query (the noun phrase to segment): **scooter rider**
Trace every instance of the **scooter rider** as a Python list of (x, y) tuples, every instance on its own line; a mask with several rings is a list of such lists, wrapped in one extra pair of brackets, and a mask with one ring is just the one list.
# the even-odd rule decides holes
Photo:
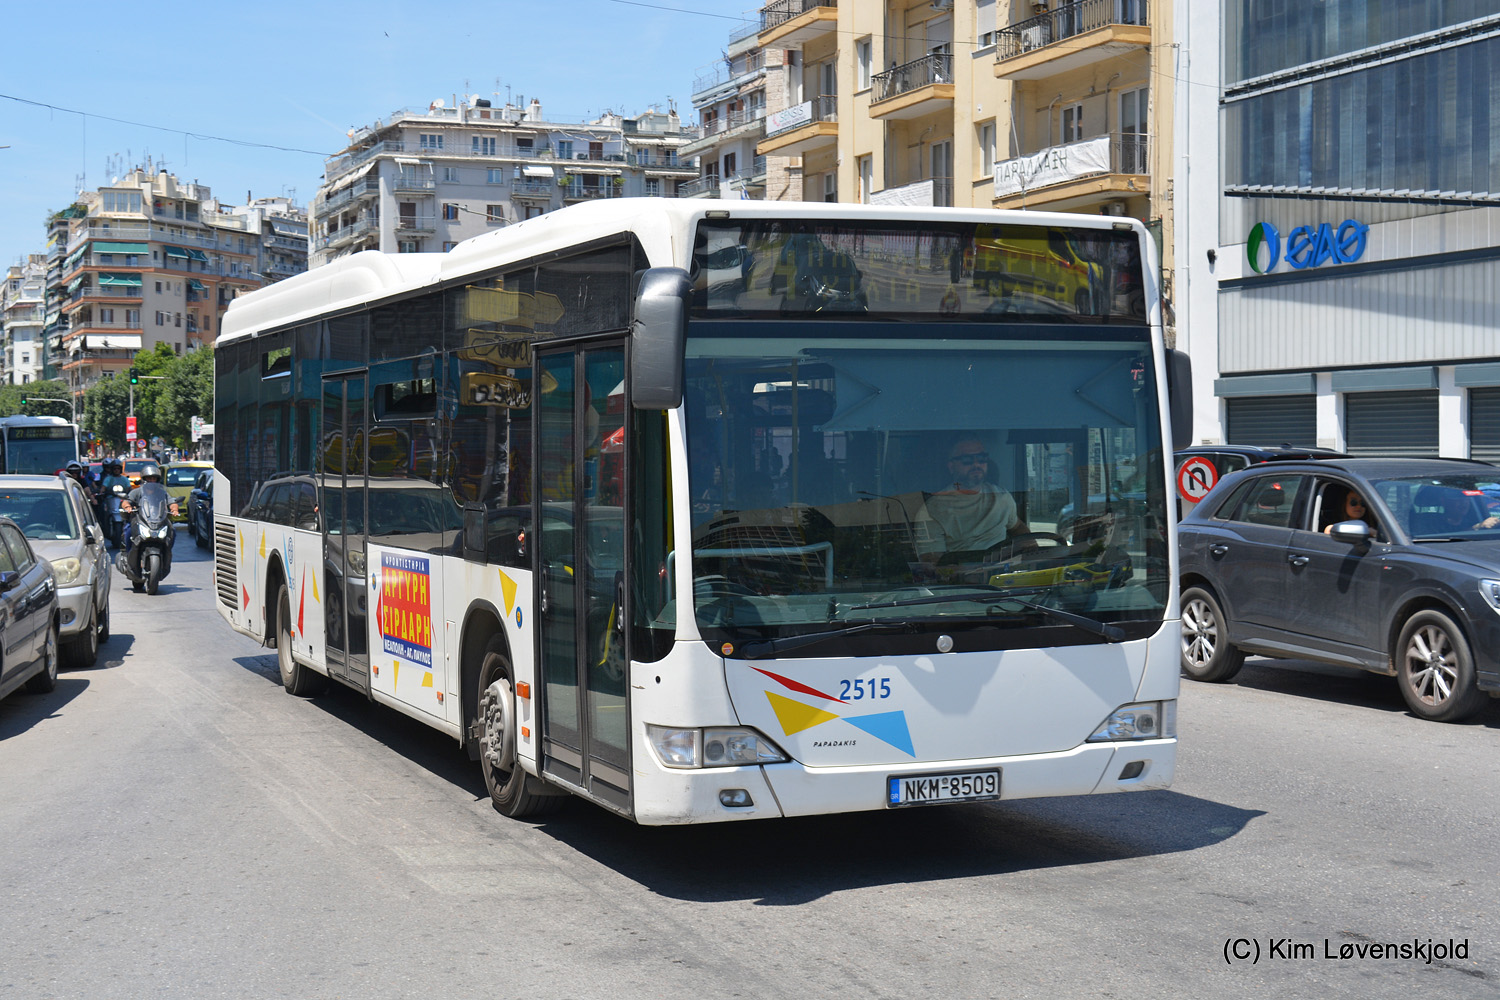
[[(175, 499), (167, 495), (165, 487), (161, 483), (161, 468), (153, 462), (144, 466), (141, 472), (141, 481), (139, 486), (132, 490), (122, 505), (122, 511), (128, 514), (133, 514), (144, 495), (157, 493), (166, 498), (172, 516), (178, 515), (178, 507)], [(125, 524), (120, 545), (122, 549), (128, 549), (131, 528), (133, 524), (133, 519), (128, 519)]]
[(68, 462), (65, 468), (65, 475), (78, 482), (88, 503), (93, 506), (96, 496), (94, 486), (84, 474), (83, 468), (80, 462), (74, 460)]
[[(122, 474), (124, 464), (118, 459), (112, 459), (105, 463), (105, 474), (101, 479), (99, 496), (100, 500), (99, 519), (106, 527), (106, 531), (112, 533), (110, 502), (116, 486), (122, 487), (121, 499), (132, 490), (130, 479)], [(118, 545), (122, 539), (111, 538), (112, 543)]]

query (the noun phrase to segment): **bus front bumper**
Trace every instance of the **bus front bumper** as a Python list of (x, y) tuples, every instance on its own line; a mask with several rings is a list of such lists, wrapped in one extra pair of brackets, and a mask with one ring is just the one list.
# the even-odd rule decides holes
[(795, 762), (754, 767), (675, 769), (662, 767), (653, 755), (636, 768), (635, 819), (643, 825), (688, 824), (746, 819), (819, 815), (887, 809), (890, 778), (992, 770), (1000, 771), (1000, 800), (1167, 788), (1174, 778), (1177, 738), (1088, 744), (1057, 753), (899, 765), (871, 765), (809, 768)]

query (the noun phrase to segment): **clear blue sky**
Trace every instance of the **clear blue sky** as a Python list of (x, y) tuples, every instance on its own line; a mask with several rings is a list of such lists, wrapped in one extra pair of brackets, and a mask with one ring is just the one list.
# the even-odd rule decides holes
[(694, 122), (689, 95), (698, 72), (718, 60), (730, 34), (757, 15), (747, 0), (544, 0), (528, 3), (506, 0), (446, 6), (396, 0), (209, 3), (150, 8), (83, 0), (71, 4), (27, 3), (7, 10), (5, 55), (0, 70), (0, 153), (0, 264), (7, 266), (44, 247), (46, 216), (71, 203), (79, 185), (91, 190), (149, 157), (184, 180), (206, 184), (224, 204), (241, 204), (249, 191), (256, 197), (288, 194), (305, 206), (318, 188), (325, 158), (347, 144), (346, 132), (402, 108), (424, 108), (433, 100), (468, 92), (502, 104), (508, 96), (540, 99), (547, 120), (580, 122), (609, 110), (629, 116), (673, 100), (685, 121)]

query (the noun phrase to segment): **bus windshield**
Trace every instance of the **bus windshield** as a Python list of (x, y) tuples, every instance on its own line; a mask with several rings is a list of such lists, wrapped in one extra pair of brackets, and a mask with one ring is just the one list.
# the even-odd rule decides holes
[(32, 474), (51, 475), (64, 468), (68, 462), (78, 459), (76, 434), (72, 426), (12, 427), (6, 432), (5, 471), (12, 474)]
[(783, 638), (865, 622), (903, 622), (914, 632), (985, 627), (987, 648), (1102, 640), (1070, 626), (1036, 605), (1124, 626), (1133, 637), (1149, 634), (1162, 619), (1168, 593), (1164, 482), (1158, 399), (1146, 327), (1095, 327), (715, 322), (698, 321), (688, 330), (686, 404), (696, 617), (704, 638), (715, 644)]

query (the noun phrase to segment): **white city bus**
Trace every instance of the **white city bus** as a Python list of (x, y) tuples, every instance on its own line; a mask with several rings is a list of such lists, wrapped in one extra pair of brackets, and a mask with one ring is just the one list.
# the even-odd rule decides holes
[[(1080, 215), (737, 201), (623, 199), (568, 208), (472, 239), (443, 254), (355, 254), (235, 301), (218, 340), (214, 514), (218, 608), (233, 628), (276, 648), (286, 689), (314, 695), (332, 679), (451, 735), (480, 763), (496, 807), (509, 816), (539, 813), (574, 794), (644, 824), (674, 824), (1166, 787), (1174, 776), (1179, 643), (1173, 519), (1167, 515), (1168, 397), (1186, 362), (1163, 349), (1153, 241), (1138, 222)], [(944, 521), (967, 504), (986, 507), (989, 536), (961, 543)]]
[(52, 475), (63, 469), (68, 462), (79, 459), (78, 430), (76, 425), (61, 417), (15, 415), (0, 418), (0, 470), (7, 474)]

